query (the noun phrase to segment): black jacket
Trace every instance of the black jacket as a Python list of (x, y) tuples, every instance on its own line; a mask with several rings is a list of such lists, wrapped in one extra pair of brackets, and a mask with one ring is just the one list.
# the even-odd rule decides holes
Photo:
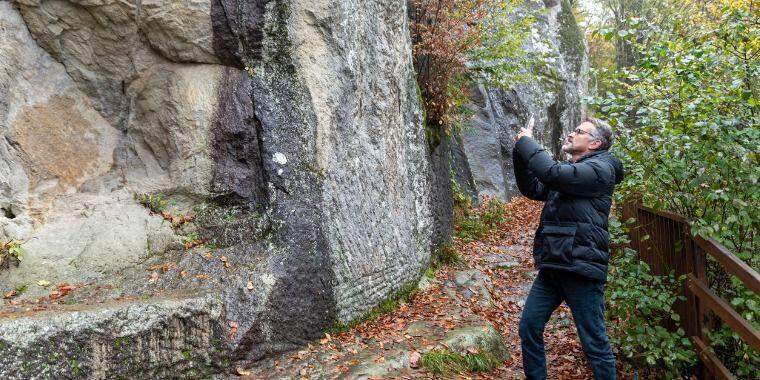
[(540, 223), (535, 235), (533, 253), (536, 266), (540, 269), (547, 268), (571, 272), (600, 281), (606, 281), (609, 257), (608, 220), (614, 186), (622, 180), (624, 175), (622, 162), (605, 150), (593, 152), (584, 156), (574, 163), (567, 161), (558, 164), (533, 138), (523, 137), (516, 144), (513, 153), (514, 167), (517, 184), (521, 193), (531, 199), (546, 202), (541, 213)]

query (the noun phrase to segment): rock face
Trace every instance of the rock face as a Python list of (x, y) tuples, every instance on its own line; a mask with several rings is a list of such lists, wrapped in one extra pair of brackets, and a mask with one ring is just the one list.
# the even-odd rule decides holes
[[(147, 369), (136, 377), (178, 376), (171, 368), (196, 373), (219, 371), (223, 358), (254, 359), (313, 338), (336, 321), (347, 322), (364, 314), (389, 294), (418, 279), (429, 260), (431, 215), (427, 152), (411, 59), (405, 1), (265, 0), (116, 1), (50, 0), (0, 2), (0, 209), (0, 240), (19, 239), (25, 254), (20, 266), (0, 271), (0, 290), (29, 285), (19, 305), (0, 313), (0, 374), (16, 379), (48, 372), (52, 377), (129, 375), (138, 368)], [(11, 312), (27, 299), (50, 292), (35, 285), (40, 280), (78, 284), (68, 303), (99, 299), (104, 306), (87, 306), (85, 322), (72, 323), (73, 312), (54, 308), (23, 323)], [(134, 194), (160, 194), (169, 202), (166, 215), (150, 212), (136, 200)], [(143, 352), (114, 354), (113, 346), (127, 337), (141, 343)], [(57, 344), (78, 356), (51, 358), (42, 354)], [(125, 306), (112, 299), (126, 295), (147, 299), (138, 306)], [(202, 326), (202, 336), (178, 337), (190, 326)], [(139, 318), (154, 306), (158, 311), (149, 324)], [(179, 214), (194, 214), (192, 223), (176, 223)], [(159, 294), (188, 301), (150, 301)], [(25, 333), (46, 325), (45, 334)], [(197, 350), (217, 353), (197, 358)]]
[(529, 54), (536, 57), (543, 56), (544, 64), (537, 77), (519, 84), (508, 90), (476, 86), (472, 89), (474, 94), (471, 106), (474, 116), (454, 139), (459, 144), (454, 146), (452, 155), (454, 176), (462, 191), (476, 200), (478, 195), (496, 197), (506, 200), (519, 193), (514, 180), (512, 161), (512, 149), (516, 132), (527, 123), (532, 114), (536, 120), (534, 136), (559, 159), (565, 158), (561, 151), (562, 139), (580, 123), (583, 114), (582, 99), (586, 91), (588, 63), (583, 34), (575, 20), (569, 0), (546, 0), (542, 2), (526, 2), (521, 12), (531, 12), (538, 15), (525, 47)]

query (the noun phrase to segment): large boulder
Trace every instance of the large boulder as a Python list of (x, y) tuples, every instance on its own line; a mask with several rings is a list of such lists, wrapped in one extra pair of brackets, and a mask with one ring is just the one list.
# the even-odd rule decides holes
[(23, 289), (0, 313), (0, 374), (9, 377), (174, 377), (226, 370), (225, 359), (250, 360), (303, 343), (334, 324), (359, 318), (387, 296), (420, 277), (429, 259), (431, 214), (426, 144), (412, 67), (405, 1), (263, 0), (124, 1), (116, 0), (20, 0), (0, 3), (0, 146), (0, 240), (21, 240), (25, 256), (19, 266), (0, 270), (0, 290)]
[[(535, 15), (536, 20), (524, 45), (527, 55), (541, 61), (536, 75), (526, 76), (529, 80), (516, 84), (509, 89), (491, 88), (476, 84), (472, 86), (473, 98), (470, 107), (474, 115), (453, 140), (459, 144), (454, 147), (452, 156), (454, 176), (462, 191), (476, 200), (478, 195), (495, 197), (507, 200), (519, 193), (515, 183), (512, 162), (512, 150), (516, 133), (533, 115), (536, 122), (535, 137), (554, 154), (556, 159), (566, 159), (561, 151), (562, 139), (580, 123), (583, 113), (582, 99), (586, 92), (588, 61), (583, 33), (576, 22), (569, 0), (526, 1), (520, 10), (521, 14), (529, 12)], [(537, 70), (533, 67), (524, 67), (526, 74)]]

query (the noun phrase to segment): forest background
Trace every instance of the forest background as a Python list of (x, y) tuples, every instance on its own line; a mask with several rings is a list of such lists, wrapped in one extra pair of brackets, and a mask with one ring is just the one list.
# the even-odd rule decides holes
[[(757, 81), (760, 70), (760, 8), (755, 0), (579, 0), (569, 2), (586, 31), (590, 64), (588, 108), (591, 113), (610, 122), (618, 139), (611, 150), (624, 161), (628, 177), (617, 189), (616, 204), (640, 200), (648, 206), (681, 214), (691, 221), (692, 233), (716, 239), (756, 270), (760, 270), (760, 185), (760, 98)], [(468, 83), (477, 81), (504, 88), (534, 74), (520, 71), (520, 67), (539, 67), (541, 57), (525, 57), (519, 48), (530, 28), (533, 16), (516, 12), (520, 1), (446, 0), (414, 0), (409, 3), (416, 72), (429, 130), (451, 130), (467, 117)], [(625, 230), (633, 221), (612, 216), (610, 236), (614, 249), (607, 293), (607, 312), (612, 340), (627, 370), (635, 371), (645, 378), (676, 378), (693, 374), (697, 359), (691, 343), (680, 328), (673, 332), (660, 327), (660, 321), (679, 318), (672, 310), (682, 278), (654, 275), (629, 246)], [(760, 355), (724, 326), (709, 337), (716, 354), (738, 378), (760, 378)], [(760, 299), (712, 261), (707, 269), (711, 288), (734, 307), (746, 319), (760, 329)], [(524, 65), (527, 59), (536, 61), (534, 65)]]

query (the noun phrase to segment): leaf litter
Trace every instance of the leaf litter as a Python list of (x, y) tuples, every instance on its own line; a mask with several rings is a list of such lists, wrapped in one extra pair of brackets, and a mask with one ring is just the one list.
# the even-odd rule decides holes
[[(418, 379), (437, 378), (425, 370), (421, 363), (422, 352), (443, 346), (439, 338), (429, 336), (423, 332), (413, 331), (410, 327), (418, 323), (427, 323), (436, 328), (449, 330), (465, 326), (476, 316), (487, 320), (501, 333), (511, 357), (487, 373), (458, 373), (456, 378), (483, 379), (523, 379), (518, 324), (524, 302), (535, 274), (532, 256), (532, 240), (538, 224), (542, 204), (520, 197), (504, 205), (505, 220), (491, 233), (476, 241), (467, 242), (455, 237), (452, 244), (464, 259), (462, 263), (439, 268), (430, 287), (418, 293), (406, 303), (401, 303), (393, 312), (359, 324), (347, 331), (326, 335), (301, 350), (265, 359), (246, 371), (250, 379), (315, 378), (331, 379), (357, 377), (380, 378), (375, 374), (352, 373), (363, 356), (370, 352), (375, 366), (387, 365), (389, 373), (381, 378)], [(583, 353), (574, 325), (562, 322), (570, 318), (569, 309), (563, 305), (557, 310), (547, 326), (545, 337), (549, 379), (578, 380), (594, 379), (590, 367)], [(471, 298), (453, 297), (444, 291), (442, 284), (454, 278), (456, 272), (467, 268), (480, 270), (489, 277), (488, 287), (494, 307), (484, 307), (480, 293), (473, 291)], [(405, 369), (393, 368), (385, 353), (405, 348), (406, 356)], [(494, 266), (488, 259), (496, 254), (518, 264), (507, 268)], [(450, 313), (452, 304), (462, 308), (460, 313)], [(477, 349), (470, 349), (468, 353), (473, 354)]]

